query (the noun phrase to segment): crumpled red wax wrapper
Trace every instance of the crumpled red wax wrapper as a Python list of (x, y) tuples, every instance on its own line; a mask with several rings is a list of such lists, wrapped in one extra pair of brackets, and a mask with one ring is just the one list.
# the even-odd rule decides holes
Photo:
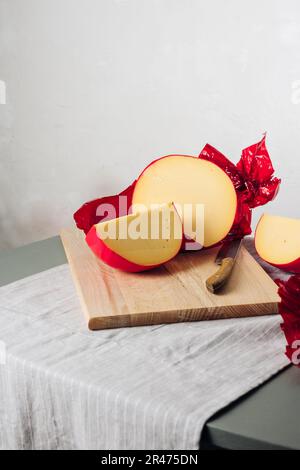
[[(198, 157), (213, 162), (226, 172), (232, 181), (237, 193), (238, 203), (236, 215), (231, 231), (225, 240), (236, 238), (240, 238), (251, 233), (251, 209), (258, 206), (263, 205), (274, 199), (278, 192), (280, 183), (280, 179), (273, 176), (274, 170), (265, 143), (266, 136), (264, 135), (261, 141), (244, 149), (240, 160), (236, 165), (232, 162), (220, 152), (209, 144), (206, 144)], [(77, 227), (87, 233), (93, 225), (100, 222), (104, 217), (108, 218), (107, 215), (99, 214), (97, 211), (100, 205), (105, 204), (111, 204), (115, 209), (115, 218), (129, 213), (132, 200), (133, 192), (136, 180), (129, 187), (117, 195), (104, 197), (90, 201), (84, 204), (75, 212), (74, 217)], [(125, 210), (123, 201), (121, 205), (119, 196), (127, 196), (127, 204)]]
[(278, 291), (281, 301), (279, 304), (279, 312), (284, 320), (281, 326), (287, 340), (286, 354), (290, 361), (296, 366), (300, 367), (300, 275), (291, 275), (287, 281), (277, 280), (276, 282), (279, 287)]
[(248, 192), (247, 199), (248, 204), (252, 208), (263, 205), (275, 198), (279, 190), (280, 180), (273, 176), (274, 170), (269, 154), (266, 147), (266, 135), (264, 135), (260, 142), (244, 149), (240, 160), (237, 164), (237, 168), (242, 175)]
[(216, 164), (225, 171), (230, 178), (234, 185), (237, 193), (238, 203), (236, 215), (232, 229), (226, 239), (239, 238), (251, 234), (251, 220), (252, 214), (251, 209), (264, 204), (274, 199), (278, 193), (281, 180), (273, 176), (274, 170), (270, 157), (265, 144), (266, 134), (260, 141), (242, 150), (242, 154), (239, 162), (235, 165), (226, 157), (211, 145), (207, 144), (200, 153), (199, 157), (212, 162)]
[[(93, 225), (98, 223), (105, 218), (115, 218), (127, 215), (130, 211), (130, 209), (134, 188), (136, 181), (133, 182), (133, 183), (120, 193), (116, 195), (99, 198), (85, 203), (75, 212), (73, 216), (76, 224), (79, 229), (83, 230), (86, 235)], [(112, 217), (110, 217), (108, 211), (105, 210), (106, 205), (110, 205), (114, 209), (114, 213)], [(101, 213), (99, 212), (99, 208), (105, 209)]]
[(243, 176), (235, 164), (234, 164), (219, 151), (209, 144), (206, 144), (202, 150), (198, 157), (214, 163), (226, 172), (226, 173), (230, 178), (236, 190), (237, 196), (237, 209), (235, 219), (229, 235), (227, 235), (226, 240), (237, 238), (240, 238), (251, 233), (251, 218), (252, 216), (250, 206), (247, 201), (248, 193)]

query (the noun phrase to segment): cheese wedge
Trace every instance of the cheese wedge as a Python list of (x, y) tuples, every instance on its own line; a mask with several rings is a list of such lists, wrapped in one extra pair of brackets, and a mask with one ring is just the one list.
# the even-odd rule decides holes
[(289, 218), (264, 214), (260, 219), (257, 226), (255, 236), (255, 247), (260, 257), (267, 262), (281, 269), (296, 273), (300, 273), (300, 219)]
[(100, 223), (93, 226), (88, 233), (86, 237), (86, 241), (94, 253), (103, 261), (112, 267), (131, 272), (136, 272), (150, 269), (166, 262), (175, 256), (181, 248), (183, 235), (181, 220), (172, 202), (161, 205), (156, 205), (150, 208), (146, 207), (132, 214)]
[[(202, 242), (202, 246), (209, 247), (221, 241), (229, 232), (234, 222), (237, 206), (237, 198), (235, 189), (231, 180), (223, 170), (213, 163), (195, 157), (178, 155), (170, 155), (156, 160), (143, 171), (136, 183), (133, 195), (133, 205), (138, 204), (150, 205), (154, 203), (163, 203), (169, 201), (173, 201), (183, 221), (183, 227), (185, 236), (191, 239)], [(203, 210), (201, 218), (201, 206)]]

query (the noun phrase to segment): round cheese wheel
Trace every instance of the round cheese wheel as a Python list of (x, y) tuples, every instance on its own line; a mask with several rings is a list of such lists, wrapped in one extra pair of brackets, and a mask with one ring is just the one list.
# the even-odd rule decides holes
[(156, 160), (145, 169), (137, 180), (133, 195), (133, 207), (138, 204), (149, 206), (169, 202), (173, 202), (183, 221), (183, 228), (185, 236), (190, 239), (195, 240), (205, 247), (211, 246), (221, 241), (229, 232), (234, 222), (237, 206), (237, 197), (235, 189), (231, 180), (225, 172), (215, 164), (192, 156), (176, 155), (170, 155)]

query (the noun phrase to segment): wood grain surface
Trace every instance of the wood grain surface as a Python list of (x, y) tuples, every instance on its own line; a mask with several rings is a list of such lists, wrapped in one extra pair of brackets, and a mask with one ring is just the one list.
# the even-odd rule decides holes
[(101, 329), (178, 322), (263, 315), (277, 313), (277, 304), (279, 300), (276, 285), (244, 247), (242, 247), (228, 283), (217, 295), (207, 291), (205, 281), (217, 268), (214, 261), (218, 248), (197, 252), (181, 253), (174, 259), (162, 266), (153, 270), (140, 273), (126, 273), (111, 268), (100, 261), (91, 251), (85, 242), (83, 233), (77, 229), (64, 229), (61, 233), (62, 240), (79, 297), (90, 329), (94, 330)]

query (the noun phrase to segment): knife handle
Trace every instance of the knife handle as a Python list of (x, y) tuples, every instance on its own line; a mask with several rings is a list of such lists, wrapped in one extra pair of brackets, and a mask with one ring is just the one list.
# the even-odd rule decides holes
[(224, 286), (231, 274), (234, 264), (234, 259), (229, 257), (223, 259), (221, 264), (218, 270), (211, 276), (206, 280), (206, 286), (208, 290), (212, 293), (214, 293)]

